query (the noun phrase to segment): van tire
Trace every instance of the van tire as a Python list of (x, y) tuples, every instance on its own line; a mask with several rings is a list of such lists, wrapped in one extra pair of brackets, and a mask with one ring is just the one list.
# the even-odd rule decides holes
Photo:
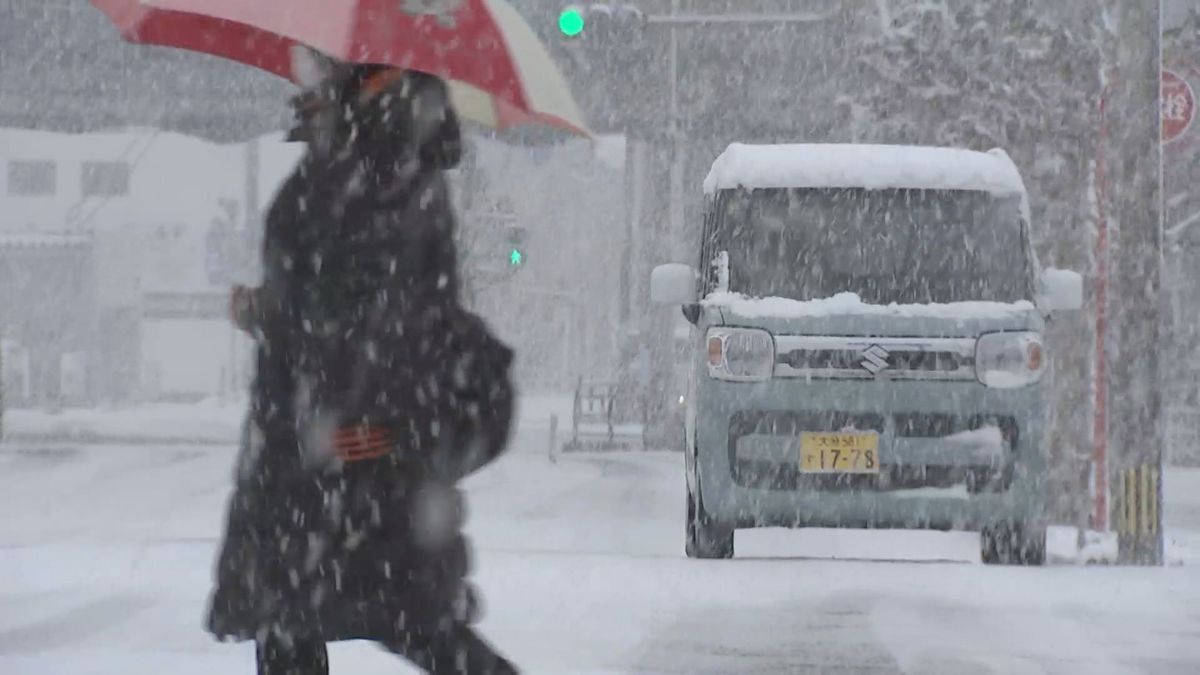
[(1046, 529), (1008, 522), (1004, 522), (985, 527), (981, 533), (981, 559), (984, 564), (993, 565), (1040, 566), (1046, 563)]
[(701, 501), (688, 489), (687, 494), (687, 511), (685, 553), (689, 559), (729, 559), (734, 557), (734, 529), (716, 524), (704, 513)]

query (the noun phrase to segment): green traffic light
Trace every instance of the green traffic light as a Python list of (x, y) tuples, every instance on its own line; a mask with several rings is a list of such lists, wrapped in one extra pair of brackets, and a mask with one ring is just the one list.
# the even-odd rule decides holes
[(581, 11), (576, 8), (567, 8), (562, 11), (559, 18), (559, 24), (560, 30), (566, 37), (573, 37), (582, 33), (585, 27), (585, 19)]
[(511, 266), (515, 267), (522, 266), (524, 258), (523, 253), (519, 249), (513, 248), (510, 253), (510, 262)]

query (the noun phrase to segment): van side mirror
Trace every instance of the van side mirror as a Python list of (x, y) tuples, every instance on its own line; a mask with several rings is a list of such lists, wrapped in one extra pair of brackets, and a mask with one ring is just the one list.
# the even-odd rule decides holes
[(1036, 303), (1041, 310), (1045, 312), (1076, 311), (1083, 308), (1083, 280), (1081, 275), (1072, 271), (1049, 268), (1042, 271), (1039, 279)]
[(686, 264), (672, 263), (657, 266), (652, 270), (650, 289), (652, 302), (660, 304), (686, 305), (696, 302), (696, 286), (697, 278), (695, 270)]

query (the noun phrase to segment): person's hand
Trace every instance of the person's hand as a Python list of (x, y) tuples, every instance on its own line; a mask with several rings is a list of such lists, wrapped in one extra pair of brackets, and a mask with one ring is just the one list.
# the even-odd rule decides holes
[(254, 327), (255, 301), (255, 289), (239, 284), (232, 287), (229, 311), (231, 321), (240, 329), (246, 332), (252, 332)]

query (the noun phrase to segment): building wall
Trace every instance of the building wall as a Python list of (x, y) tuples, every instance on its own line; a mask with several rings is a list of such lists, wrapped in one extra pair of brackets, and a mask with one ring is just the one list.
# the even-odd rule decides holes
[[(9, 184), (2, 193), (5, 208), (0, 213), (0, 230), (49, 229), (59, 231), (90, 231), (133, 224), (181, 223), (205, 227), (219, 212), (219, 200), (230, 199), (240, 202), (245, 189), (241, 146), (220, 146), (185, 136), (148, 129), (116, 133), (73, 135), (0, 128), (0, 177), (8, 177), (11, 164), (31, 160), (43, 160), (55, 163), (56, 185), (52, 194), (25, 196), (13, 193)], [(88, 162), (118, 162), (130, 167), (129, 190), (122, 195), (88, 196), (83, 193), (84, 164)]]
[(93, 258), (90, 239), (80, 237), (0, 237), (0, 337), (5, 343), (5, 373), (14, 379), (5, 392), (10, 405), (56, 405), (87, 402), (91, 396), (87, 358), (96, 325)]
[[(80, 135), (0, 129), (0, 238), (74, 237), (88, 240), (86, 292), (71, 298), (71, 303), (37, 301), (32, 293), (16, 292), (15, 268), (0, 269), (0, 294), (9, 289), (5, 322), (8, 333), (33, 331), (47, 317), (64, 326), (74, 324), (82, 312), (92, 317), (94, 332), (86, 343), (89, 396), (99, 401), (116, 401), (141, 398), (197, 398), (239, 388), (248, 376), (246, 339), (231, 337), (223, 309), (200, 316), (147, 317), (147, 299), (171, 294), (223, 299), (232, 281), (254, 282), (255, 271), (241, 262), (257, 259), (257, 249), (239, 257), (238, 264), (214, 266), (209, 244), (215, 221), (224, 221), (236, 230), (258, 228), (259, 211), (246, 212), (246, 146), (220, 145), (180, 135), (148, 130)], [(269, 198), (295, 163), (300, 150), (274, 136), (259, 140), (258, 193)], [(127, 187), (102, 196), (85, 194), (88, 162), (116, 163), (129, 169)], [(52, 190), (28, 195), (11, 173), (23, 162), (50, 162), (53, 166)], [(40, 272), (49, 288), (71, 281), (80, 265), (64, 263), (44, 267)], [(50, 372), (41, 366), (33, 374)]]
[[(98, 334), (90, 346), (95, 395), (103, 400), (200, 397), (242, 389), (249, 376), (250, 344), (241, 336), (231, 336), (220, 303), (232, 282), (257, 283), (257, 264), (214, 270), (210, 236), (219, 221), (241, 232), (250, 221), (248, 242), (256, 242), (261, 214), (303, 150), (274, 136), (257, 140), (258, 207), (247, 212), (246, 146), (224, 146), (173, 134), (145, 131), (80, 136), (0, 129), (0, 233), (73, 233), (91, 238), (95, 260), (94, 303)], [(624, 224), (623, 145), (619, 138), (593, 144), (578, 140), (531, 150), (480, 137), (476, 181), (464, 181), (458, 171), (455, 194), (463, 209), (459, 224), (467, 239), (482, 226), (477, 212), (500, 209), (528, 231), (526, 265), (514, 275), (495, 278), (480, 272), (491, 252), (464, 246), (461, 257), (470, 302), (517, 351), (516, 374), (524, 389), (565, 390), (580, 376), (611, 376), (617, 360), (622, 260), (628, 245)], [(83, 195), (83, 164), (90, 161), (127, 162), (130, 169), (129, 193), (96, 198)], [(53, 161), (56, 176), (54, 194), (27, 196), (9, 192), (7, 166), (19, 161)], [(246, 243), (249, 261), (257, 262), (257, 243)], [(189, 308), (197, 298), (207, 309), (198, 313)]]

